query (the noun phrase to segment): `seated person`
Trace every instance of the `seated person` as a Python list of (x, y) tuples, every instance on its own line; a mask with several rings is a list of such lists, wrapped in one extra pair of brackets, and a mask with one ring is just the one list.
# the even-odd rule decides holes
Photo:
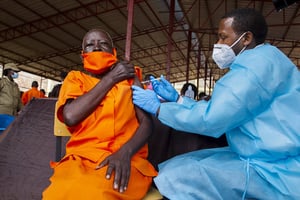
[(144, 81), (142, 81), (143, 85), (144, 85), (144, 89), (148, 89), (152, 90), (153, 88), (152, 89), (152, 84), (150, 80), (150, 77), (153, 76), (154, 78), (154, 75), (150, 74), (146, 74), (144, 77)]
[(41, 98), (46, 98), (47, 96), (46, 95), (46, 91), (44, 89), (40, 89), (41, 94)]
[(202, 100), (209, 101), (210, 97), (208, 94), (207, 96), (205, 92), (200, 92), (198, 96), (198, 100)]
[[(50, 93), (49, 91), (49, 97), (56, 98), (59, 96), (60, 88), (61, 90), (62, 83), (58, 83), (60, 84), (56, 84), (52, 89)], [(69, 73), (62, 71), (60, 74), (61, 81), (63, 81), (67, 75)]]
[(131, 83), (141, 85), (135, 73), (133, 65), (126, 61), (118, 61), (111, 37), (108, 33), (100, 29), (92, 29), (84, 36), (82, 44), (82, 55), (84, 71), (73, 71), (69, 72), (62, 85), (57, 104), (58, 108), (57, 115), (59, 120), (65, 123), (72, 135), (66, 146), (66, 155), (57, 163), (53, 163), (54, 173), (50, 179), (51, 184), (43, 193), (43, 200), (72, 199), (99, 199), (108, 200), (113, 199), (134, 200), (143, 198), (151, 185), (152, 179), (157, 173), (154, 168), (147, 160), (148, 149), (146, 143), (151, 131), (151, 117), (133, 106), (132, 99)]
[(190, 83), (185, 83), (182, 87), (180, 93), (183, 96), (189, 97), (190, 98), (196, 100), (198, 92), (198, 89), (194, 84)]

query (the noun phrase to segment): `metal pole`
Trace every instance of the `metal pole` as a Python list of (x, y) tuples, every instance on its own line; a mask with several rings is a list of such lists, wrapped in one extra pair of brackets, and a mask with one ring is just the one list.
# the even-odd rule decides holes
[(167, 58), (166, 75), (166, 79), (169, 80), (170, 80), (170, 76), (171, 60), (172, 41), (173, 28), (174, 24), (174, 19), (175, 5), (175, 1), (173, 0), (170, 1), (170, 5), (169, 22), (169, 28), (168, 37), (167, 54)]
[(125, 57), (125, 60), (130, 61), (131, 45), (132, 30), (133, 18), (133, 14), (134, 14), (133, 10), (134, 4), (134, 0), (128, 0), (128, 4), (127, 8), (128, 12), (127, 27), (126, 38)]
[(190, 82), (189, 81), (189, 75), (190, 63), (190, 59), (191, 43), (191, 36), (192, 32), (190, 31), (188, 31), (188, 40), (187, 59), (186, 74), (186, 83)]
[(201, 47), (199, 42), (198, 47), (198, 51), (197, 66), (197, 87), (200, 93), (199, 82), (200, 72), (201, 58)]
[(204, 91), (206, 94), (206, 90), (207, 82), (206, 84), (207, 79), (208, 67), (208, 62), (206, 58), (205, 64), (205, 68), (204, 81)]

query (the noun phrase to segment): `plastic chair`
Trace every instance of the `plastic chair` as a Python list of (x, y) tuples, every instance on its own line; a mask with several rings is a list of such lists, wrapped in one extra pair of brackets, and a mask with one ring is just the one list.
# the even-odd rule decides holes
[(5, 114), (0, 114), (0, 134), (12, 123), (15, 117), (11, 115)]

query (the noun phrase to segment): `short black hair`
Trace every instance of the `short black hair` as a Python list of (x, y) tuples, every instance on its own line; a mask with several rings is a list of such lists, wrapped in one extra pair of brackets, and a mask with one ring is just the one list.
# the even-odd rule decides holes
[(63, 71), (60, 73), (60, 77), (63, 81), (65, 78), (68, 74), (68, 72)]
[(251, 31), (253, 35), (257, 45), (265, 42), (266, 36), (267, 36), (268, 28), (266, 21), (263, 15), (259, 12), (252, 8), (240, 8), (232, 11), (226, 14), (222, 17), (222, 19), (227, 18), (233, 18), (232, 28), (236, 33), (241, 34), (247, 31)]
[(152, 74), (146, 74), (144, 77), (145, 82), (146, 81), (150, 80), (150, 76), (156, 77)]
[(38, 87), (38, 82), (37, 81), (33, 81), (31, 86), (34, 87)]

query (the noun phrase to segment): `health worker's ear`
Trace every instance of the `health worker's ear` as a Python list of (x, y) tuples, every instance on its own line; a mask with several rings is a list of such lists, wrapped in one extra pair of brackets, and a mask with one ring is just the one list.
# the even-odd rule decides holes
[(253, 33), (249, 31), (247, 31), (245, 35), (242, 39), (242, 42), (244, 46), (251, 46), (249, 45), (255, 43), (253, 35)]

